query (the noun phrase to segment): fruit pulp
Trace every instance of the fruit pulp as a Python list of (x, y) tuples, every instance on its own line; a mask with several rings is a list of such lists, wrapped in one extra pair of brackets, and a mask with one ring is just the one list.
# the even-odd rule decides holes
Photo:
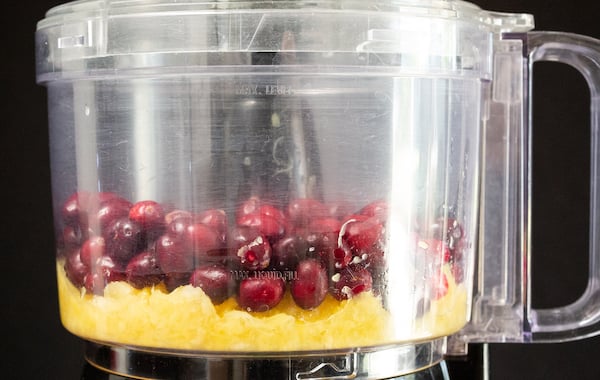
[(265, 312), (250, 312), (240, 309), (234, 296), (216, 306), (201, 288), (185, 284), (168, 293), (163, 284), (136, 289), (123, 280), (107, 283), (103, 295), (95, 295), (73, 285), (66, 276), (63, 262), (59, 260), (57, 266), (60, 308), (62, 322), (69, 331), (83, 338), (120, 345), (131, 345), (164, 349), (199, 351), (264, 352), (323, 350), (382, 345), (434, 338), (451, 334), (459, 330), (467, 321), (467, 292), (463, 284), (456, 284), (448, 263), (442, 268), (448, 279), (448, 292), (438, 300), (432, 300), (428, 311), (414, 319), (410, 330), (400, 332), (394, 324), (394, 316), (382, 306), (381, 299), (370, 291), (358, 294), (350, 299), (339, 301), (329, 294), (319, 306), (308, 311), (296, 305), (289, 291), (285, 292), (282, 301), (272, 309)]

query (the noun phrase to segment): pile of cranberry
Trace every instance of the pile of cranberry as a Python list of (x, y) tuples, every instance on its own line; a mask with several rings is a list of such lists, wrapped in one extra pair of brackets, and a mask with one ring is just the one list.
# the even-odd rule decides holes
[[(77, 287), (84, 287), (88, 293), (102, 295), (107, 282), (126, 281), (137, 289), (164, 283), (169, 291), (187, 283), (202, 289), (216, 305), (235, 295), (240, 308), (250, 311), (265, 311), (277, 306), (288, 288), (297, 306), (306, 309), (316, 308), (323, 301), (328, 293), (338, 300), (344, 300), (366, 291), (377, 291), (386, 284), (385, 228), (388, 210), (384, 201), (370, 203), (355, 213), (343, 213), (339, 207), (331, 207), (313, 199), (296, 199), (291, 201), (284, 210), (253, 196), (240, 205), (232, 220), (223, 209), (211, 209), (195, 214), (182, 210), (166, 210), (160, 203), (150, 200), (133, 203), (113, 193), (103, 192), (97, 193), (77, 192), (67, 199), (60, 210), (64, 227), (59, 245), (61, 255), (65, 256), (65, 270), (68, 278)], [(454, 219), (444, 219), (428, 231), (426, 238), (415, 238), (415, 249), (459, 268), (460, 250), (457, 243), (462, 239), (462, 229)], [(439, 298), (447, 292), (448, 283), (443, 272), (437, 271), (441, 277), (435, 279), (433, 298)]]

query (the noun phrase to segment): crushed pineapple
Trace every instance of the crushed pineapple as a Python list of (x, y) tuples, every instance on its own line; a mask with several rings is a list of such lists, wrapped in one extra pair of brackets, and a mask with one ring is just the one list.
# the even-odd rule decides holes
[(329, 295), (321, 305), (313, 310), (305, 310), (296, 306), (289, 292), (275, 309), (260, 313), (250, 313), (239, 309), (235, 300), (231, 298), (216, 307), (200, 288), (195, 288), (190, 285), (180, 287), (168, 294), (162, 286), (138, 290), (123, 282), (114, 282), (107, 285), (103, 296), (95, 296), (73, 286), (67, 278), (62, 265), (57, 263), (60, 310), (62, 322), (69, 331), (83, 338), (127, 345), (190, 350), (239, 351), (287, 351), (318, 350), (387, 344), (409, 339), (431, 338), (450, 334), (460, 329), (466, 321), (466, 290), (449, 278), (449, 293), (439, 300), (433, 302), (429, 312), (415, 321), (413, 334), (409, 337), (399, 337), (394, 334), (393, 317), (383, 307), (379, 298), (370, 293), (362, 293), (348, 301), (338, 301)]

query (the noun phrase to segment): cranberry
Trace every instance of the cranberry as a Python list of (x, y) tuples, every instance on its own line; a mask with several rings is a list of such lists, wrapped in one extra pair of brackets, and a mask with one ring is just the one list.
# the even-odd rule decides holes
[(286, 224), (287, 219), (285, 215), (281, 210), (276, 207), (266, 204), (265, 204), (259, 207), (258, 213), (263, 216), (272, 218), (277, 222), (282, 225)]
[(155, 244), (156, 254), (158, 264), (162, 271), (167, 274), (176, 273), (189, 273), (193, 270), (194, 264), (194, 256), (189, 246), (184, 239), (173, 236), (169, 234), (166, 234), (159, 237)]
[(64, 268), (66, 273), (67, 278), (71, 281), (72, 284), (77, 287), (82, 287), (84, 284), (84, 280), (85, 276), (89, 273), (89, 268), (81, 261), (79, 249), (70, 253), (67, 257)]
[(308, 228), (309, 232), (304, 238), (309, 246), (308, 251), (309, 255), (313, 257), (329, 258), (334, 249), (338, 247), (338, 237), (341, 225), (341, 224), (337, 219), (329, 218), (325, 218), (321, 219), (318, 219), (311, 222)]
[(62, 235), (62, 245), (66, 248), (70, 249), (75, 248), (80, 246), (85, 239), (83, 234), (79, 227), (74, 227), (68, 225), (64, 227)]
[(167, 224), (166, 232), (172, 236), (181, 239), (189, 239), (188, 232), (188, 228), (193, 224), (193, 220), (191, 215), (182, 214), (171, 219), (170, 223)]
[(249, 215), (257, 213), (259, 209), (261, 203), (258, 197), (254, 196), (253, 196), (241, 204), (236, 213), (236, 216), (238, 220), (243, 217)]
[(328, 208), (328, 213), (329, 217), (335, 218), (339, 220), (343, 219), (343, 218), (351, 213), (353, 209), (352, 205), (346, 201), (338, 201), (336, 202), (328, 203), (326, 207)]
[(378, 200), (371, 203), (362, 208), (359, 212), (362, 216), (363, 215), (370, 217), (374, 217), (381, 222), (383, 222), (387, 219), (388, 211), (388, 206), (386, 202), (382, 200)]
[(228, 226), (228, 221), (227, 216), (224, 210), (220, 209), (211, 209), (205, 211), (198, 216), (197, 221), (198, 222), (206, 225), (219, 233), (220, 238), (223, 243), (226, 241), (226, 237)]
[(353, 259), (353, 256), (351, 251), (343, 247), (339, 247), (334, 249), (332, 253), (333, 253), (331, 258), (330, 256), (330, 260), (333, 259), (333, 264), (336, 269), (342, 269), (347, 267)]
[(87, 292), (97, 295), (103, 295), (105, 286), (110, 282), (121, 281), (125, 280), (125, 276), (122, 269), (108, 256), (104, 256), (97, 259), (92, 268), (92, 272), (86, 274), (83, 282)]
[(151, 286), (156, 285), (161, 282), (163, 278), (163, 274), (157, 263), (156, 256), (151, 252), (145, 251), (138, 254), (130, 260), (125, 270), (127, 282), (136, 288), (141, 289), (147, 286)]
[(171, 292), (177, 288), (181, 286), (189, 284), (191, 273), (189, 272), (184, 272), (178, 273), (172, 272), (174, 273), (166, 273), (164, 277), (164, 283), (166, 288), (168, 292)]
[(105, 240), (107, 255), (120, 262), (126, 262), (134, 256), (143, 246), (143, 239), (142, 230), (140, 226), (126, 217), (122, 217), (111, 222), (105, 230), (103, 236)]
[(102, 231), (117, 219), (120, 219), (129, 215), (129, 212), (132, 205), (129, 201), (119, 197), (113, 197), (101, 203), (100, 207), (97, 212), (97, 217), (99, 224)]
[(288, 214), (291, 221), (297, 224), (308, 224), (311, 220), (329, 217), (329, 211), (325, 205), (317, 200), (308, 198), (299, 198), (291, 201), (288, 206)]
[(182, 210), (174, 210), (165, 215), (165, 223), (168, 225), (175, 221), (176, 220), (182, 218), (185, 220), (191, 221), (193, 216), (190, 212)]
[(306, 236), (305, 239), (308, 247), (307, 254), (308, 257), (319, 258), (327, 262), (333, 254), (333, 250), (337, 247), (337, 235), (333, 234), (319, 233), (311, 233)]
[(74, 193), (64, 202), (61, 210), (61, 214), (62, 218), (66, 225), (72, 226), (79, 227), (81, 220), (86, 218), (85, 213), (86, 211), (82, 205), (82, 203), (86, 203), (89, 198), (90, 194), (82, 191)]
[(104, 238), (99, 236), (93, 236), (86, 240), (81, 247), (80, 252), (81, 261), (87, 266), (90, 267), (100, 258), (105, 255), (106, 251), (106, 247)]
[(129, 211), (129, 219), (138, 224), (147, 232), (153, 233), (151, 232), (163, 231), (165, 224), (165, 213), (161, 205), (155, 201), (145, 200), (146, 201), (141, 201), (134, 204)]
[(285, 231), (285, 225), (281, 223), (274, 217), (257, 213), (254, 214), (246, 215), (238, 219), (238, 225), (243, 226), (254, 228), (256, 229), (266, 236), (273, 237), (278, 237), (283, 235)]
[(381, 238), (383, 227), (375, 218), (371, 218), (365, 219), (352, 217), (343, 224), (342, 229), (343, 237), (350, 247), (358, 251), (362, 251), (370, 248)]
[(81, 227), (83, 231), (87, 229), (87, 221), (89, 212), (97, 211), (101, 203), (106, 202), (114, 198), (119, 198), (116, 194), (109, 192), (92, 193), (85, 191), (80, 191), (71, 195), (65, 202), (61, 210), (61, 214), (65, 224), (76, 227)]
[(331, 292), (334, 297), (338, 300), (342, 300), (349, 299), (358, 294), (364, 292), (372, 290), (372, 277), (370, 273), (366, 268), (358, 266), (350, 266), (337, 273), (331, 277), (333, 285)]
[(241, 246), (248, 243), (253, 240), (261, 234), (255, 229), (250, 227), (238, 226), (234, 226), (230, 231), (228, 235), (228, 246), (233, 247), (236, 251)]
[(216, 231), (207, 225), (198, 223), (187, 226), (187, 240), (188, 238), (192, 249), (196, 254), (198, 258), (203, 256), (210, 255), (211, 251), (216, 251), (221, 247), (222, 243), (220, 236)]
[(240, 263), (245, 269), (252, 270), (259, 270), (266, 269), (269, 265), (271, 257), (272, 249), (270, 244), (264, 235), (259, 235), (252, 240), (240, 246), (236, 251), (236, 255), (239, 259)]
[(326, 271), (319, 261), (312, 259), (308, 259), (299, 263), (296, 270), (297, 276), (292, 280), (290, 290), (293, 298), (297, 305), (304, 309), (313, 309), (322, 303), (328, 291), (328, 280)]
[(252, 197), (241, 205), (236, 215), (236, 225), (249, 227), (257, 229), (262, 234), (268, 237), (277, 238), (283, 236), (286, 228), (287, 221), (283, 212), (276, 207), (266, 204), (261, 204), (260, 200), (256, 197)]
[(373, 248), (368, 251), (361, 254), (360, 257), (361, 262), (370, 269), (375, 270), (384, 271), (386, 262), (385, 259), (385, 253), (383, 249)]
[(267, 311), (275, 307), (283, 298), (285, 287), (284, 281), (279, 278), (251, 277), (240, 281), (238, 303), (240, 307), (248, 311), (263, 312)]
[(234, 285), (233, 278), (225, 266), (220, 264), (205, 264), (207, 265), (202, 265), (195, 269), (190, 278), (190, 284), (196, 287), (200, 287), (215, 305), (222, 303), (228, 298)]
[(277, 241), (273, 246), (273, 255), (271, 259), (271, 264), (275, 270), (288, 271), (295, 269), (299, 262), (305, 258), (308, 250), (308, 245), (305, 240), (298, 236), (287, 236)]
[(322, 218), (318, 219), (315, 219), (310, 222), (309, 226), (309, 230), (314, 233), (331, 233), (337, 235), (341, 228), (341, 223), (337, 219), (333, 218)]

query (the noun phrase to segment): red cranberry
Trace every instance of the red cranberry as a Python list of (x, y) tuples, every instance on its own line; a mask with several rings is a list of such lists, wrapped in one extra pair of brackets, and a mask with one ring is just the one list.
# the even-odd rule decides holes
[(157, 262), (162, 271), (167, 274), (176, 273), (191, 273), (194, 266), (194, 256), (189, 246), (184, 239), (175, 237), (169, 234), (164, 234), (155, 242)]
[(119, 198), (116, 194), (109, 192), (92, 193), (85, 191), (80, 191), (71, 195), (65, 202), (61, 210), (61, 214), (65, 223), (65, 224), (76, 227), (81, 227), (82, 230), (87, 230), (88, 215), (90, 211), (94, 212), (98, 210), (101, 203), (106, 202), (113, 198)]
[(165, 213), (161, 205), (155, 201), (145, 200), (146, 201), (141, 201), (134, 204), (129, 211), (129, 219), (138, 224), (146, 231), (149, 232), (162, 231), (165, 225)]
[(236, 255), (239, 259), (240, 263), (245, 269), (252, 270), (262, 270), (267, 268), (270, 262), (272, 250), (269, 242), (264, 235), (258, 235), (256, 238), (240, 246), (236, 251)]
[(93, 273), (88, 273), (84, 278), (84, 286), (86, 290), (86, 293), (90, 294), (99, 295), (104, 295), (104, 289), (106, 282), (104, 278), (101, 273), (95, 272)]
[(166, 273), (164, 276), (164, 283), (166, 288), (168, 292), (171, 292), (177, 288), (184, 285), (188, 285), (190, 280), (191, 272), (174, 273)]
[(322, 303), (328, 291), (328, 280), (326, 271), (319, 261), (312, 259), (308, 259), (299, 263), (296, 270), (297, 276), (292, 280), (290, 290), (293, 298), (297, 305), (304, 309), (313, 309)]
[(331, 233), (336, 235), (340, 232), (341, 224), (337, 219), (333, 218), (322, 218), (318, 219), (315, 219), (310, 222), (309, 226), (309, 230), (314, 233)]
[(251, 277), (240, 281), (238, 303), (240, 307), (248, 311), (261, 312), (267, 311), (275, 307), (283, 298), (285, 288), (284, 281), (279, 278), (271, 278)]
[(380, 222), (384, 222), (387, 220), (388, 210), (388, 205), (384, 200), (379, 200), (371, 203), (362, 208), (359, 212), (362, 216), (363, 215), (370, 217), (375, 217)]
[(381, 238), (383, 227), (375, 218), (370, 218), (363, 220), (359, 220), (362, 218), (351, 218), (346, 221), (342, 227), (343, 238), (347, 242), (349, 246), (357, 251), (362, 251), (371, 248)]
[(165, 215), (165, 223), (168, 225), (175, 221), (176, 220), (182, 218), (186, 220), (191, 221), (193, 217), (191, 213), (187, 211), (181, 210), (174, 210)]
[(239, 246), (240, 246), (245, 244), (253, 240), (261, 234), (255, 228), (240, 226), (234, 226), (230, 231), (228, 235), (228, 245), (231, 247), (235, 247), (236, 251)]
[(270, 237), (278, 237), (283, 235), (285, 231), (285, 225), (281, 223), (275, 218), (271, 216), (265, 215), (258, 213), (246, 215), (238, 219), (238, 225), (243, 226), (249, 227), (257, 229), (260, 233)]
[(166, 232), (170, 235), (179, 239), (188, 239), (189, 237), (188, 232), (188, 228), (193, 224), (193, 220), (190, 214), (189, 216), (184, 214), (176, 217), (172, 218), (170, 223), (167, 225)]
[(333, 287), (331, 292), (334, 298), (341, 300), (349, 299), (358, 294), (364, 292), (372, 290), (372, 276), (368, 270), (359, 266), (350, 266), (331, 277)]
[(259, 207), (258, 213), (263, 216), (272, 218), (276, 221), (282, 225), (286, 224), (287, 219), (285, 215), (281, 210), (276, 207), (266, 204), (264, 204)]
[(325, 205), (317, 200), (308, 198), (299, 198), (291, 201), (288, 206), (288, 214), (291, 221), (297, 224), (308, 224), (311, 220), (325, 218), (329, 216), (329, 211)]
[(70, 253), (67, 257), (64, 268), (66, 273), (66, 276), (75, 287), (82, 287), (84, 284), (84, 280), (85, 276), (89, 273), (89, 268), (81, 261), (79, 249)]
[(224, 265), (218, 264), (205, 264), (207, 265), (202, 265), (195, 269), (190, 278), (190, 284), (196, 287), (200, 287), (211, 300), (213, 304), (217, 305), (225, 301), (229, 296), (234, 285), (233, 277)]
[(385, 270), (386, 261), (385, 260), (385, 253), (383, 249), (373, 248), (368, 251), (363, 253), (359, 256), (361, 260), (361, 263), (368, 267), (369, 269), (380, 270)]
[(334, 248), (337, 248), (337, 235), (333, 234), (321, 233), (311, 233), (306, 236), (305, 239), (308, 247), (307, 252), (307, 256), (314, 258), (319, 258), (326, 262), (332, 257)]
[(130, 209), (132, 205), (129, 201), (119, 197), (113, 197), (101, 203), (100, 207), (97, 212), (97, 216), (100, 227), (102, 231), (112, 223), (116, 220), (124, 217), (128, 217)]
[(326, 207), (328, 208), (328, 213), (329, 217), (335, 218), (341, 220), (348, 215), (352, 213), (353, 207), (349, 202), (345, 201), (335, 201), (337, 202), (328, 203)]
[(227, 216), (224, 210), (220, 209), (211, 209), (205, 211), (198, 216), (197, 220), (198, 222), (206, 225), (219, 233), (220, 238), (223, 243), (226, 242), (226, 237), (228, 226), (228, 221)]
[(109, 225), (108, 225), (103, 234), (106, 246), (106, 251), (107, 255), (119, 262), (125, 263), (135, 255), (143, 245), (143, 239), (142, 230), (138, 224), (129, 220), (126, 216), (112, 221)]
[(343, 247), (338, 247), (333, 250), (332, 255), (329, 259), (333, 261), (334, 268), (337, 270), (345, 268), (350, 264), (353, 259), (353, 256), (351, 251)]
[(256, 197), (252, 197), (241, 205), (236, 215), (236, 225), (249, 227), (257, 229), (262, 234), (268, 237), (278, 238), (284, 234), (286, 227), (287, 221), (283, 212), (276, 207), (266, 204), (261, 204), (260, 200)]
[(81, 247), (80, 252), (81, 261), (87, 266), (90, 267), (100, 258), (105, 255), (106, 251), (106, 247), (104, 238), (99, 236), (93, 236), (86, 240)]
[(74, 193), (64, 202), (61, 210), (61, 214), (62, 218), (66, 225), (72, 226), (79, 227), (81, 220), (87, 218), (86, 214), (85, 216), (86, 211), (82, 205), (82, 203), (87, 203), (87, 199), (89, 198), (90, 194), (82, 191)]
[(341, 224), (338, 220), (331, 218), (324, 218), (322, 219), (318, 219), (311, 222), (308, 228), (309, 232), (304, 238), (308, 245), (308, 252), (309, 256), (314, 257), (329, 258), (334, 249), (338, 247), (338, 238)]
[(254, 196), (253, 196), (241, 204), (236, 213), (236, 217), (238, 220), (243, 217), (249, 215), (257, 213), (259, 209), (261, 203), (258, 197)]
[(273, 246), (273, 255), (271, 259), (271, 264), (274, 269), (282, 271), (290, 271), (295, 269), (299, 262), (305, 258), (308, 250), (308, 245), (306, 241), (300, 237), (296, 236), (286, 236), (276, 242)]
[(125, 280), (125, 276), (122, 269), (108, 256), (104, 256), (97, 259), (92, 268), (93, 271), (87, 274), (84, 279), (84, 285), (87, 292), (97, 295), (103, 295), (105, 286), (110, 282), (121, 281)]
[(84, 235), (79, 227), (74, 227), (68, 225), (64, 227), (62, 235), (62, 244), (65, 248), (70, 249), (79, 247), (85, 239)]
[(192, 249), (196, 253), (196, 257), (200, 258), (207, 255), (210, 255), (211, 251), (216, 251), (221, 247), (222, 243), (220, 236), (216, 231), (207, 225), (198, 223), (187, 226), (187, 237)]
[(145, 251), (133, 257), (129, 262), (125, 270), (127, 282), (136, 288), (141, 289), (148, 286), (154, 286), (161, 282), (163, 278), (163, 274), (157, 263), (156, 256), (151, 252)]

